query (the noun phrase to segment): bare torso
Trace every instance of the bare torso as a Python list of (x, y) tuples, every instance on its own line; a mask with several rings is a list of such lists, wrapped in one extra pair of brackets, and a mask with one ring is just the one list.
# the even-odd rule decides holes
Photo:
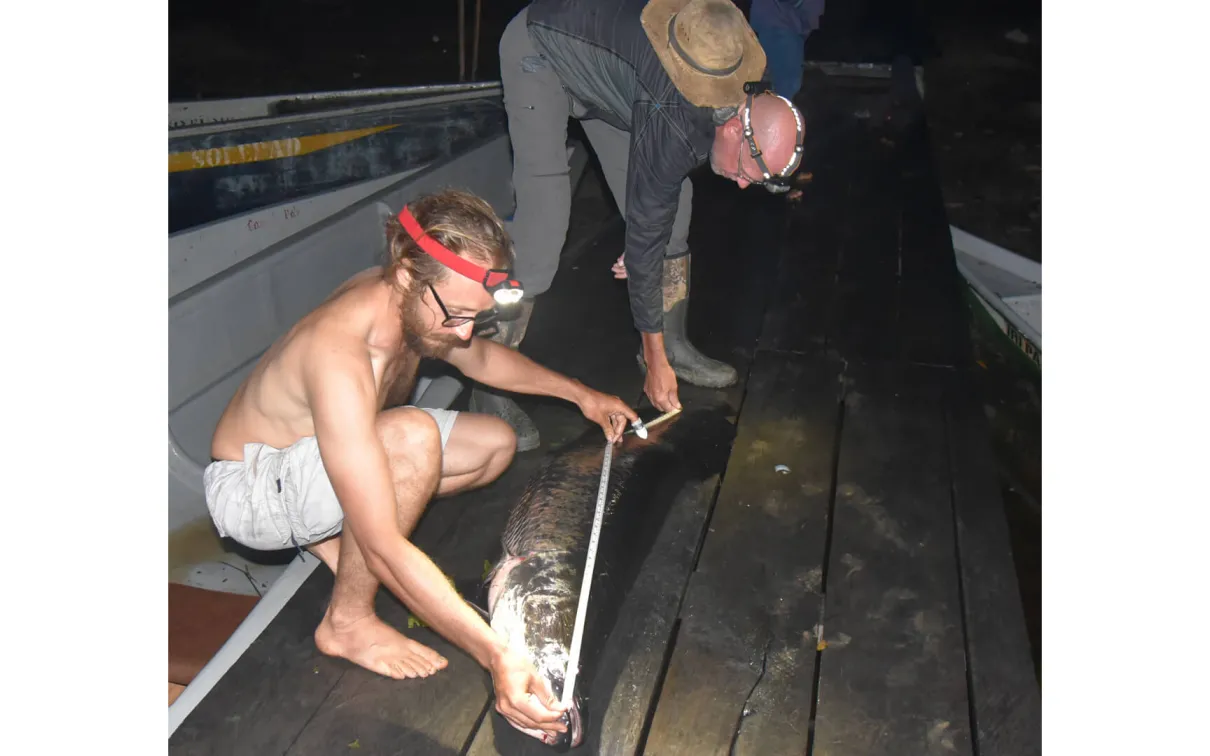
[(303, 384), (303, 367), (336, 346), (363, 352), (378, 394), (379, 408), (408, 394), (414, 381), (419, 358), (404, 347), (398, 304), (390, 286), (382, 281), (380, 269), (369, 269), (349, 280), (272, 345), (234, 395), (217, 424), (211, 447), (211, 457), (224, 460), (242, 460), (245, 443), (261, 443), (281, 449), (316, 433)]

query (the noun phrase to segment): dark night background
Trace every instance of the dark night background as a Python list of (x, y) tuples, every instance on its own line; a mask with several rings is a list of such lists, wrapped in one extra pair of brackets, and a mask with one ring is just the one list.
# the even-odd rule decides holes
[[(1041, 0), (854, 0), (828, 3), (821, 28), (807, 43), (807, 58), (821, 61), (886, 62), (904, 53), (924, 68), (925, 109), (950, 223), (1032, 259), (1041, 261)], [(459, 76), (457, 0), (433, 4), (353, 0), (178, 0), (169, 5), (169, 101), (458, 82)], [(977, 355), (986, 371), (986, 411), (996, 433), (1024, 603), (1035, 648), (1035, 665), (1040, 675), (1041, 579), (1041, 377), (1024, 371), (993, 341), (973, 332)], [(498, 79), (497, 43), (505, 25), (525, 3), (521, 0), (482, 0), (477, 71), (471, 72), (475, 2), (465, 1), (466, 80)], [(750, 0), (736, 3), (746, 11)]]
[[(819, 31), (807, 42), (808, 59), (888, 62), (897, 53), (906, 53), (925, 68), (928, 113), (954, 224), (1033, 259), (1040, 259), (1041, 75), (1041, 0), (857, 0), (829, 3)], [(169, 7), (169, 100), (176, 101), (459, 81), (457, 0), (426, 4), (357, 0), (178, 0)], [(498, 79), (497, 45), (502, 28), (525, 3), (521, 0), (483, 0), (478, 65), (474, 79)], [(466, 77), (471, 78), (475, 1), (465, 0)], [(736, 3), (746, 11), (750, 0)]]

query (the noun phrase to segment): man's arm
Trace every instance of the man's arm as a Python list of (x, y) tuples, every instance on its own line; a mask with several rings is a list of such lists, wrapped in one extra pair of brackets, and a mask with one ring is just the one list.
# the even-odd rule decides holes
[(678, 180), (658, 175), (650, 161), (664, 159), (646, 152), (655, 152), (651, 139), (644, 140), (646, 144), (634, 144), (633, 136), (626, 193), (626, 228), (624, 258), (632, 317), (640, 336), (648, 372), (645, 388), (653, 404), (661, 410), (670, 410), (679, 405), (675, 377), (665, 351), (663, 328), (663, 270), (664, 252), (670, 238), (679, 202), (682, 177)]
[(540, 365), (519, 352), (483, 338), (474, 337), (466, 348), (452, 350), (445, 360), (470, 379), (488, 386), (510, 392), (561, 398), (575, 403), (587, 418), (600, 424), (611, 441), (616, 441), (624, 430), (626, 423), (638, 419), (637, 413), (618, 398), (603, 394), (586, 386), (581, 382)]
[[(435, 630), (489, 669), (505, 647), (496, 634), (459, 596), (436, 565), (400, 533), (397, 522), (396, 494), (387, 456), (376, 427), (377, 394), (368, 361), (363, 355), (334, 349), (313, 362), (304, 379), (321, 458), (344, 513), (344, 524), (360, 547), (370, 571), (406, 605)], [(415, 491), (416, 496), (430, 496), (432, 491)]]
[(519, 352), (484, 338), (472, 337), (469, 347), (451, 350), (446, 360), (470, 379), (491, 387), (517, 393), (547, 396), (566, 399), (578, 405), (585, 399), (590, 390), (581, 382), (540, 365)]
[(640, 331), (647, 371), (644, 389), (654, 406), (665, 411), (680, 408), (676, 379), (665, 350), (663, 330), (663, 272), (664, 256), (677, 214), (682, 186), (689, 173), (701, 162), (689, 141), (687, 129), (692, 128), (687, 119), (676, 119), (662, 108), (654, 108), (650, 103), (636, 102), (632, 127), (626, 191), (626, 228), (624, 262), (635, 328)]

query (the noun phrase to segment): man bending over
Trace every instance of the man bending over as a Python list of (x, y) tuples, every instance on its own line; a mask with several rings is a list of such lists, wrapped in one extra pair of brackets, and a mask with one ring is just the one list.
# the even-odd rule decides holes
[(513, 458), (517, 440), (507, 423), (490, 416), (393, 405), (389, 399), (410, 396), (420, 358), (444, 359), (470, 379), (506, 391), (567, 398), (615, 442), (636, 414), (624, 402), (538, 365), (516, 351), (471, 335), (476, 319), (520, 288), (510, 277), (511, 245), (498, 218), (485, 202), (465, 192), (448, 191), (414, 201), (388, 227), (389, 261), (352, 278), (289, 330), (264, 355), (229, 403), (217, 426), (204, 479), (207, 504), (219, 533), (253, 548), (267, 550), (305, 546), (333, 570), (336, 578), (329, 606), (314, 635), (318, 649), (392, 678), (426, 677), (445, 667), (448, 662), (433, 650), (404, 636), (374, 615), (373, 603), (379, 584), (384, 584), (417, 616), (491, 672), (501, 714), (524, 728), (563, 732), (562, 708), (528, 662), (510, 650), (473, 608), (461, 599), (437, 566), (408, 539), (430, 499), (484, 486), (502, 474)]

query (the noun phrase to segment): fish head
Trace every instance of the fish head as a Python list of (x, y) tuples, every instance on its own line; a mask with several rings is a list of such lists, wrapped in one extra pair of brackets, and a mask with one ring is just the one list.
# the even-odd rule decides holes
[[(564, 555), (537, 553), (522, 557), (506, 557), (494, 571), (489, 592), (490, 625), (510, 648), (529, 661), (537, 673), (547, 684), (557, 699), (562, 699), (578, 602), (580, 575)], [(584, 732), (580, 698), (573, 694), (564, 722), (568, 731), (551, 735), (539, 731), (521, 730), (560, 750), (577, 747), (582, 743)]]

